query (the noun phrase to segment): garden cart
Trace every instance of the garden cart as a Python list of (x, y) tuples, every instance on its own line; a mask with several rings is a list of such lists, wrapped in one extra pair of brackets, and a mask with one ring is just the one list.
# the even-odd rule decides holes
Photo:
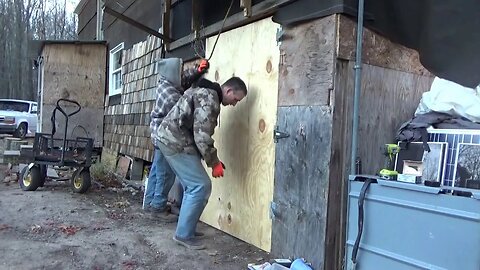
[[(69, 118), (78, 113), (81, 109), (81, 105), (76, 101), (65, 99), (59, 99), (57, 102), (51, 118), (52, 124), (52, 133), (36, 133), (33, 148), (33, 162), (23, 169), (19, 181), (20, 187), (26, 191), (33, 191), (44, 185), (47, 174), (47, 167), (50, 166), (73, 168), (75, 169), (71, 177), (63, 179), (57, 179), (57, 181), (64, 180), (70, 180), (72, 190), (77, 193), (83, 193), (87, 191), (91, 185), (90, 169), (93, 144), (93, 139), (83, 137), (79, 137), (67, 139), (67, 133)], [(56, 131), (56, 114), (58, 110), (65, 118), (65, 124), (63, 138), (54, 138)]]

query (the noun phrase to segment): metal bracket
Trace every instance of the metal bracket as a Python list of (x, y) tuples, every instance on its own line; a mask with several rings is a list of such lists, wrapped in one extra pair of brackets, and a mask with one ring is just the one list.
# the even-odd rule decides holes
[(285, 30), (280, 26), (281, 27), (277, 28), (276, 34), (276, 38), (277, 46), (283, 41), (285, 33)]
[(278, 126), (276, 126), (276, 127), (273, 134), (275, 144), (276, 143), (277, 143), (279, 139), (282, 139), (290, 137), (290, 135), (289, 134), (278, 130)]
[(250, 0), (240, 0), (240, 7), (243, 8), (244, 12), (244, 17), (251, 17), (252, 13), (252, 1)]

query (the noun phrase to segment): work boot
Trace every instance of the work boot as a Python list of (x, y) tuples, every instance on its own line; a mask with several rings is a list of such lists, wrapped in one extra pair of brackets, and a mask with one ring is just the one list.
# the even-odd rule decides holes
[(178, 205), (174, 204), (168, 204), (167, 202), (167, 207), (170, 207), (170, 211), (171, 213), (176, 215), (178, 216), (180, 211), (180, 207)]
[(158, 209), (152, 208), (151, 212), (152, 216), (153, 217), (167, 223), (176, 222), (178, 221), (178, 216), (174, 215), (175, 214), (170, 213), (169, 209), (165, 207), (166, 208), (160, 209)]
[(174, 235), (173, 239), (176, 243), (185, 247), (189, 249), (196, 250), (200, 250), (205, 249), (205, 246), (202, 244), (196, 239), (195, 238), (191, 239), (183, 239), (179, 237), (175, 236)]
[(142, 210), (143, 210), (143, 212), (147, 213), (151, 213), (153, 211), (153, 207), (149, 206), (151, 205), (147, 205), (145, 206), (144, 206)]

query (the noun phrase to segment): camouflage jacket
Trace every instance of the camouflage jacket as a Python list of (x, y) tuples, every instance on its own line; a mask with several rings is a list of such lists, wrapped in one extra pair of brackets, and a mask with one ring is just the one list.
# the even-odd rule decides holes
[(150, 123), (151, 140), (154, 145), (158, 147), (158, 140), (157, 131), (158, 127), (165, 117), (175, 104), (179, 100), (185, 89), (189, 88), (195, 79), (198, 79), (198, 74), (194, 68), (183, 71), (181, 78), (181, 85), (176, 86), (169, 80), (165, 77), (160, 75), (160, 77), (156, 91), (156, 100), (155, 105), (150, 115), (151, 118)]
[(157, 132), (160, 141), (174, 151), (192, 154), (200, 154), (205, 161), (208, 167), (212, 167), (219, 162), (219, 160), (212, 136), (217, 125), (217, 121), (220, 111), (220, 103), (222, 99), (222, 93), (221, 88), (217, 83), (213, 83), (205, 79), (201, 79), (197, 85), (187, 90), (164, 119), (160, 125)]

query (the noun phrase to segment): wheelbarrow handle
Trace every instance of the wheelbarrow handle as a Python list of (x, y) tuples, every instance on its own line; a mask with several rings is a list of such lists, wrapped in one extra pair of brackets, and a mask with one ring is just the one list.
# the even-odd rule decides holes
[[(79, 112), (81, 110), (81, 106), (78, 102), (73, 100), (67, 99), (62, 98), (62, 99), (57, 100), (56, 106), (61, 113), (68, 117), (72, 116)], [(77, 109), (74, 111), (68, 114), (64, 111), (60, 105), (60, 101), (61, 102), (71, 103), (77, 106)]]

